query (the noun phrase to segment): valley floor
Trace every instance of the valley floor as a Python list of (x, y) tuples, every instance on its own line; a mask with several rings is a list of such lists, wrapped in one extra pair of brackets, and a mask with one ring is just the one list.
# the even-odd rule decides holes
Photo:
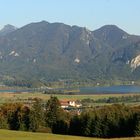
[[(68, 140), (108, 140), (106, 139), (90, 138), (84, 137), (73, 136), (57, 135), (53, 134), (39, 133), (26, 132), (18, 131), (2, 130), (0, 130), (0, 140), (10, 140), (8, 139), (13, 140), (65, 140), (63, 139)], [(135, 137), (137, 138), (121, 138), (109, 139), (112, 140), (140, 140), (140, 137)]]

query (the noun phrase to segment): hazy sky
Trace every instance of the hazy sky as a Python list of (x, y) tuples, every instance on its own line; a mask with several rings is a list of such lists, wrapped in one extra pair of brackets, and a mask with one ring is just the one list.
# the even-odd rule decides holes
[(140, 36), (140, 0), (0, 0), (0, 28), (4, 25), (9, 23), (18, 27), (20, 27), (31, 22), (36, 22), (40, 21), (45, 20), (49, 22), (62, 22), (71, 25), (77, 25), (86, 27), (92, 30), (96, 29), (106, 24), (115, 24), (129, 33), (134, 34), (139, 34)]

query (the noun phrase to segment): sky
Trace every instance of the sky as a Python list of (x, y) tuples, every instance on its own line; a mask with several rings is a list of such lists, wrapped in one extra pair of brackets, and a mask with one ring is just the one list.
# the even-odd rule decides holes
[(94, 30), (101, 27), (101, 26), (109, 24), (114, 24), (131, 34), (135, 34), (140, 35), (140, 0), (0, 0), (0, 28), (7, 24), (11, 24), (17, 27), (21, 27), (32, 22), (39, 22), (43, 20), (45, 20), (52, 23), (53, 22), (62, 22), (69, 25), (76, 25), (84, 27), (86, 27), (91, 30)]

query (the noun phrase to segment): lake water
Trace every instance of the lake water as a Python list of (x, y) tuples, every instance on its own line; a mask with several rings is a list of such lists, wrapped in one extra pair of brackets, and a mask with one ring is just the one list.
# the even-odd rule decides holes
[(125, 93), (123, 94), (128, 93), (140, 93), (140, 86), (127, 85), (123, 86), (125, 85), (121, 86), (116, 86), (102, 87), (92, 87), (80, 88), (80, 93), (83, 94), (94, 94), (98, 93), (105, 94), (110, 93), (108, 94), (115, 93), (119, 93), (117, 94), (121, 93)]
[[(117, 94), (124, 93), (122, 94), (129, 93), (140, 93), (140, 86), (128, 85), (119, 85), (121, 86), (117, 86), (101, 87), (87, 87), (79, 88), (80, 90), (80, 94), (94, 94), (98, 93), (99, 95), (99, 93), (104, 94), (119, 93)], [(11, 89), (13, 90), (0, 90), (1, 94), (3, 92), (12, 92), (10, 93), (15, 92), (27, 92), (34, 91), (33, 89), (23, 90), (17, 89), (19, 90), (15, 89)]]

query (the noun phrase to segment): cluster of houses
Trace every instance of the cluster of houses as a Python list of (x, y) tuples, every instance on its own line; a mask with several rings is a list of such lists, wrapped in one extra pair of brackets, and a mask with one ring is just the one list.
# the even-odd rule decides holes
[(78, 103), (75, 101), (68, 101), (70, 100), (66, 101), (68, 100), (62, 100), (64, 101), (60, 101), (61, 106), (63, 109), (67, 109), (71, 107), (75, 107), (78, 108), (82, 106), (82, 104)]
[[(78, 101), (70, 100), (62, 100), (61, 99), (60, 104), (63, 109), (77, 108), (78, 108), (82, 107), (82, 104), (77, 102)], [(15, 99), (18, 100), (18, 101), (23, 103), (25, 104), (23, 105), (30, 106), (34, 103), (32, 102), (35, 102), (36, 98), (30, 98), (26, 99)]]

